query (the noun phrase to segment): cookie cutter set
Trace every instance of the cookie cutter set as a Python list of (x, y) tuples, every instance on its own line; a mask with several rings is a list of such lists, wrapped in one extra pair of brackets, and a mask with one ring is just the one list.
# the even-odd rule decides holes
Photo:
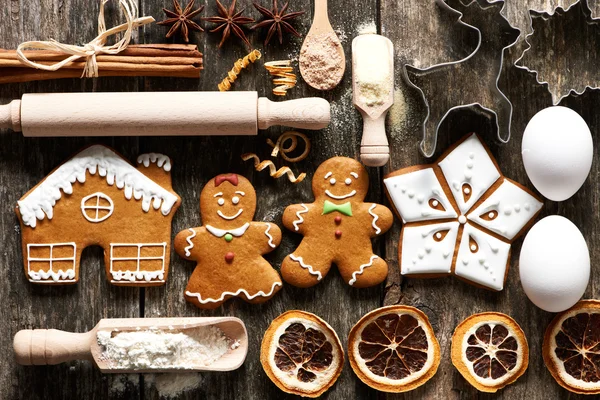
[[(552, 12), (539, 11), (531, 10), (530, 29), (531, 33), (526, 36), (525, 40), (527, 47), (516, 61), (514, 65), (518, 68), (525, 70), (533, 75), (539, 85), (545, 86), (552, 97), (552, 104), (557, 105), (564, 99), (568, 97), (572, 94), (579, 95), (583, 94), (587, 89), (595, 90), (600, 88), (599, 86), (576, 81), (580, 78), (580, 74), (574, 74), (567, 68), (550, 71), (554, 73), (553, 80), (557, 82), (565, 82), (558, 87), (553, 88), (549, 81), (542, 78), (543, 73), (541, 70), (544, 65), (535, 65), (536, 57), (527, 57), (535, 48), (537, 43), (531, 40), (536, 38), (535, 33), (543, 27), (537, 25), (548, 22), (556, 17), (559, 23), (566, 23), (559, 21), (565, 19), (568, 24), (568, 17), (573, 17), (575, 12), (580, 14), (575, 17), (581, 22), (599, 28), (598, 35), (600, 38), (600, 18), (593, 17), (591, 9), (587, 0), (579, 0), (566, 8), (558, 7)], [(579, 32), (573, 32), (566, 27), (564, 31), (566, 35), (571, 34), (579, 36)], [(591, 74), (597, 70), (597, 68), (591, 68), (584, 72)], [(600, 81), (600, 75), (596, 75), (596, 82)], [(538, 58), (538, 64), (544, 58)], [(571, 42), (567, 37), (564, 42)], [(598, 45), (595, 44), (589, 48), (594, 48)], [(564, 59), (568, 61), (570, 58), (565, 56)], [(591, 78), (588, 74), (584, 78)], [(535, 67), (530, 66), (532, 61)], [(533, 21), (540, 21), (537, 23)]]
[[(501, 14), (505, 2), (501, 0), (490, 1), (484, 0), (473, 0), (467, 4), (457, 0), (435, 0), (436, 4), (444, 11), (458, 16), (457, 25), (475, 31), (478, 38), (478, 45), (467, 57), (456, 61), (441, 63), (422, 69), (405, 64), (402, 72), (405, 82), (420, 93), (426, 109), (426, 117), (422, 125), (422, 139), (419, 145), (420, 152), (427, 158), (432, 157), (435, 152), (440, 127), (449, 114), (455, 110), (467, 108), (476, 108), (493, 117), (496, 121), (497, 138), (502, 144), (510, 141), (513, 104), (498, 86), (507, 50), (519, 42), (521, 30), (512, 26), (505, 16)], [(550, 89), (548, 83), (541, 80), (538, 71), (517, 63), (522, 62), (532, 45), (529, 40), (535, 33), (533, 20), (531, 23), (531, 33), (524, 38), (528, 47), (515, 62), (515, 66), (535, 75), (538, 84), (545, 85), (552, 97), (555, 105), (572, 93), (580, 94), (587, 89), (599, 89), (600, 87), (587, 85), (580, 93), (572, 87), (561, 97), (555, 96)], [(554, 13), (566, 14), (574, 7), (580, 7), (591, 25), (599, 20), (592, 17), (587, 0), (580, 0), (572, 5), (565, 11), (559, 6)], [(542, 11), (528, 10), (533, 18), (548, 18), (553, 15)], [(459, 94), (458, 100), (451, 98), (447, 89), (448, 81), (457, 88), (452, 95)], [(474, 85), (473, 81), (485, 79), (484, 85)], [(435, 84), (443, 81), (446, 85)], [(489, 59), (493, 60), (490, 67)], [(488, 89), (482, 91), (482, 86)]]

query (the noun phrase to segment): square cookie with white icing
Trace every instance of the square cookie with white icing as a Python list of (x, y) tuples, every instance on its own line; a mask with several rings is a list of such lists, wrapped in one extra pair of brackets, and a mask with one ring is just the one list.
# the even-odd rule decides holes
[(452, 147), (434, 164), (409, 167), (393, 172), (385, 177), (384, 182), (387, 195), (403, 223), (398, 250), (401, 275), (417, 277), (434, 277), (453, 275), (474, 285), (498, 291), (503, 289), (509, 267), (511, 243), (530, 226), (542, 208), (540, 198), (521, 185), (503, 176), (495, 160), (488, 149), (476, 134), (469, 134)]

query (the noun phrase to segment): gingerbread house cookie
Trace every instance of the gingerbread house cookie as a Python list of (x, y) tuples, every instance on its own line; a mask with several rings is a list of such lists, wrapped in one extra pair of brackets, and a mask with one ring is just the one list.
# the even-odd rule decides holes
[(18, 201), (16, 213), (20, 221), (25, 274), (30, 282), (41, 284), (72, 284), (78, 282), (81, 253), (89, 245), (97, 245), (103, 248), (107, 276), (112, 284), (127, 286), (154, 286), (164, 284), (168, 274), (170, 255), (171, 221), (180, 204), (180, 197), (172, 190), (170, 177), (171, 161), (167, 156), (153, 153), (139, 156), (137, 168), (111, 149), (101, 145), (95, 145), (85, 149), (57, 168)]
[(200, 308), (207, 309), (216, 308), (232, 297), (239, 297), (250, 303), (261, 303), (267, 301), (281, 289), (282, 283), (278, 273), (263, 256), (276, 248), (281, 240), (281, 230), (276, 224), (265, 222), (253, 221), (256, 208), (256, 193), (251, 183), (245, 177), (235, 174), (224, 174), (216, 177), (205, 185), (200, 196), (200, 213), (204, 226), (189, 228), (178, 233), (175, 239), (174, 247), (178, 254), (184, 258), (197, 263), (185, 291), (185, 299)]
[(452, 274), (475, 285), (498, 291), (503, 289), (510, 262), (511, 243), (529, 227), (541, 209), (543, 204), (537, 196), (519, 184), (503, 176), (496, 162), (489, 151), (476, 134), (469, 134), (443, 155), (437, 163), (406, 168), (390, 173), (384, 180), (386, 191), (403, 223), (398, 249), (400, 270), (403, 275), (419, 277), (434, 277)]

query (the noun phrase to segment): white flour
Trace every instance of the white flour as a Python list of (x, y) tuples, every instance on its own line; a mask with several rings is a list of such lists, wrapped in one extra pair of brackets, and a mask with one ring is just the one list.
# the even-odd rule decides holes
[(199, 387), (203, 380), (201, 375), (197, 373), (185, 373), (181, 374), (167, 374), (145, 375), (145, 384), (148, 386), (154, 386), (158, 393), (159, 397), (169, 399), (178, 397), (184, 392), (193, 390)]
[(147, 330), (127, 331), (120, 332), (110, 331), (98, 331), (97, 336), (98, 343), (103, 347), (102, 358), (107, 361), (110, 368), (139, 370), (143, 369), (191, 369), (195, 367), (210, 365), (227, 353), (231, 346), (231, 340), (219, 329), (213, 326), (205, 326), (186, 330), (181, 332), (176, 330), (168, 331), (151, 328)]
[(354, 42), (353, 54), (354, 64), (354, 77), (358, 91), (360, 102), (370, 107), (375, 107), (381, 105), (389, 99), (390, 99), (393, 88), (392, 80), (393, 72), (390, 67), (390, 53), (387, 43), (379, 37), (375, 35), (361, 35), (359, 39)]

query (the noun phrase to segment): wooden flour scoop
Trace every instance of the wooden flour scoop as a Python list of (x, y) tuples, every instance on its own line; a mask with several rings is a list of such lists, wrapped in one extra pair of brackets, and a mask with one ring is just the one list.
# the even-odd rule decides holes
[[(117, 319), (102, 319), (91, 331), (84, 333), (73, 333), (50, 329), (22, 330), (15, 335), (13, 345), (17, 363), (23, 365), (53, 365), (75, 360), (84, 360), (93, 361), (103, 373), (148, 373), (204, 371), (229, 371), (239, 368), (243, 363), (246, 357), (248, 345), (247, 331), (244, 324), (240, 319), (232, 317), (200, 317), (198, 318), (161, 318)], [(153, 330), (158, 329), (168, 333), (188, 332), (193, 329), (207, 326), (213, 326), (219, 328), (235, 345), (231, 346), (227, 353), (211, 364), (207, 365), (194, 365), (188, 368), (140, 369), (128, 369), (111, 367), (110, 362), (103, 355), (104, 348), (98, 342), (98, 332), (107, 331), (112, 332), (113, 337), (118, 332)]]
[(364, 34), (356, 37), (352, 43), (353, 87), (353, 103), (363, 116), (363, 134), (361, 144), (361, 160), (366, 166), (377, 167), (385, 165), (389, 159), (389, 146), (385, 129), (385, 120), (388, 109), (394, 104), (394, 51), (392, 41), (382, 36), (374, 34)]

